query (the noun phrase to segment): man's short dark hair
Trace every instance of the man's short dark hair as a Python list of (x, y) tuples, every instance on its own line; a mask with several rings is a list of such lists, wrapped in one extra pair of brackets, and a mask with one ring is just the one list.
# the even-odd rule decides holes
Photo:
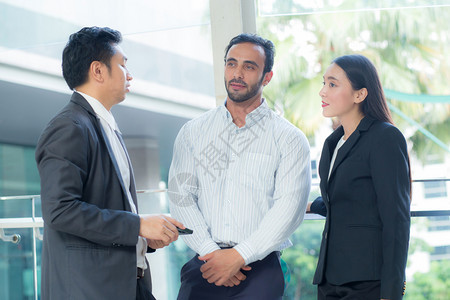
[(265, 56), (265, 60), (264, 73), (270, 72), (273, 66), (275, 53), (275, 48), (273, 43), (269, 40), (263, 38), (255, 34), (246, 33), (242, 33), (232, 39), (228, 45), (225, 50), (225, 57), (224, 59), (226, 63), (226, 58), (229, 51), (232, 46), (237, 44), (244, 43), (250, 43), (261, 46), (264, 50)]
[(84, 27), (79, 31), (71, 35), (63, 51), (62, 60), (62, 66), (63, 76), (70, 89), (73, 89), (85, 83), (88, 78), (88, 73), (90, 66), (93, 61), (99, 61), (105, 64), (109, 70), (111, 57), (115, 54), (114, 44), (118, 44), (123, 40), (120, 32), (107, 27)]

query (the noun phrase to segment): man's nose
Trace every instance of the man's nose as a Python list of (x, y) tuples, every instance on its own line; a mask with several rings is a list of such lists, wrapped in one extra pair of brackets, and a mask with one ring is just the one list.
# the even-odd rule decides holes
[(234, 74), (233, 74), (235, 78), (243, 78), (243, 71), (241, 67), (237, 67), (234, 72)]

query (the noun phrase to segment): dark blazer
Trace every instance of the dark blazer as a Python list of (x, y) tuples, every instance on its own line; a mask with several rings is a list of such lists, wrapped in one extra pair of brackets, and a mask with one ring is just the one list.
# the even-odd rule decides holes
[[(41, 295), (42, 299), (135, 299), (137, 278), (136, 246), (140, 227), (139, 216), (131, 211), (111, 148), (99, 121), (90, 105), (79, 93), (73, 93), (71, 100), (63, 110), (51, 120), (41, 135), (36, 150), (36, 159), (41, 180), (42, 215), (44, 220), (44, 234), (42, 254), (42, 266)], [(133, 177), (130, 190), (136, 205), (136, 194)], [(147, 268), (145, 276), (147, 283), (151, 289), (150, 275)]]
[(319, 172), (321, 181), (320, 186), (322, 197), (315, 200), (311, 206), (311, 211), (326, 216), (326, 221), (323, 233), (317, 269), (314, 278), (314, 284), (321, 284), (325, 278), (330, 284), (341, 285), (349, 282), (377, 280), (381, 280), (381, 293), (380, 298), (401, 299), (404, 285), (410, 226), (410, 191), (409, 162), (406, 142), (400, 131), (394, 126), (365, 117), (356, 129), (339, 150), (329, 179), (330, 162), (337, 143), (344, 133), (343, 128), (339, 127), (325, 141), (320, 159)]

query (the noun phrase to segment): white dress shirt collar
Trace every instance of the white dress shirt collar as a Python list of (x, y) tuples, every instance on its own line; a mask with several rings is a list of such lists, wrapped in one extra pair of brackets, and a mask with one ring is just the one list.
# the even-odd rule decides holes
[[(252, 126), (259, 121), (265, 116), (267, 116), (270, 112), (271, 111), (265, 99), (263, 97), (260, 105), (246, 116), (246, 125), (243, 127), (250, 127)], [(231, 114), (226, 106), (227, 102), (227, 98), (224, 103), (224, 104), (219, 107), (220, 113), (224, 118), (225, 119), (233, 120)]]
[(79, 91), (75, 91), (78, 93), (83, 96), (90, 105), (98, 117), (102, 119), (114, 130), (120, 132), (114, 117), (111, 112), (106, 109), (100, 101), (91, 96), (86, 94)]

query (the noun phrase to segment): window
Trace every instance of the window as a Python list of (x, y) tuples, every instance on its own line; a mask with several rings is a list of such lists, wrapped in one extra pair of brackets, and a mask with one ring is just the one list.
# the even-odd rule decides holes
[(433, 252), (431, 254), (431, 259), (434, 260), (441, 260), (446, 258), (450, 258), (450, 246), (437, 246), (439, 247), (435, 247)]
[(447, 197), (447, 192), (446, 185), (445, 181), (427, 181), (429, 182), (424, 182), (424, 188), (425, 198), (434, 198)]
[(316, 160), (312, 160), (311, 163), (311, 171), (312, 179), (317, 179), (318, 177), (317, 162)]

